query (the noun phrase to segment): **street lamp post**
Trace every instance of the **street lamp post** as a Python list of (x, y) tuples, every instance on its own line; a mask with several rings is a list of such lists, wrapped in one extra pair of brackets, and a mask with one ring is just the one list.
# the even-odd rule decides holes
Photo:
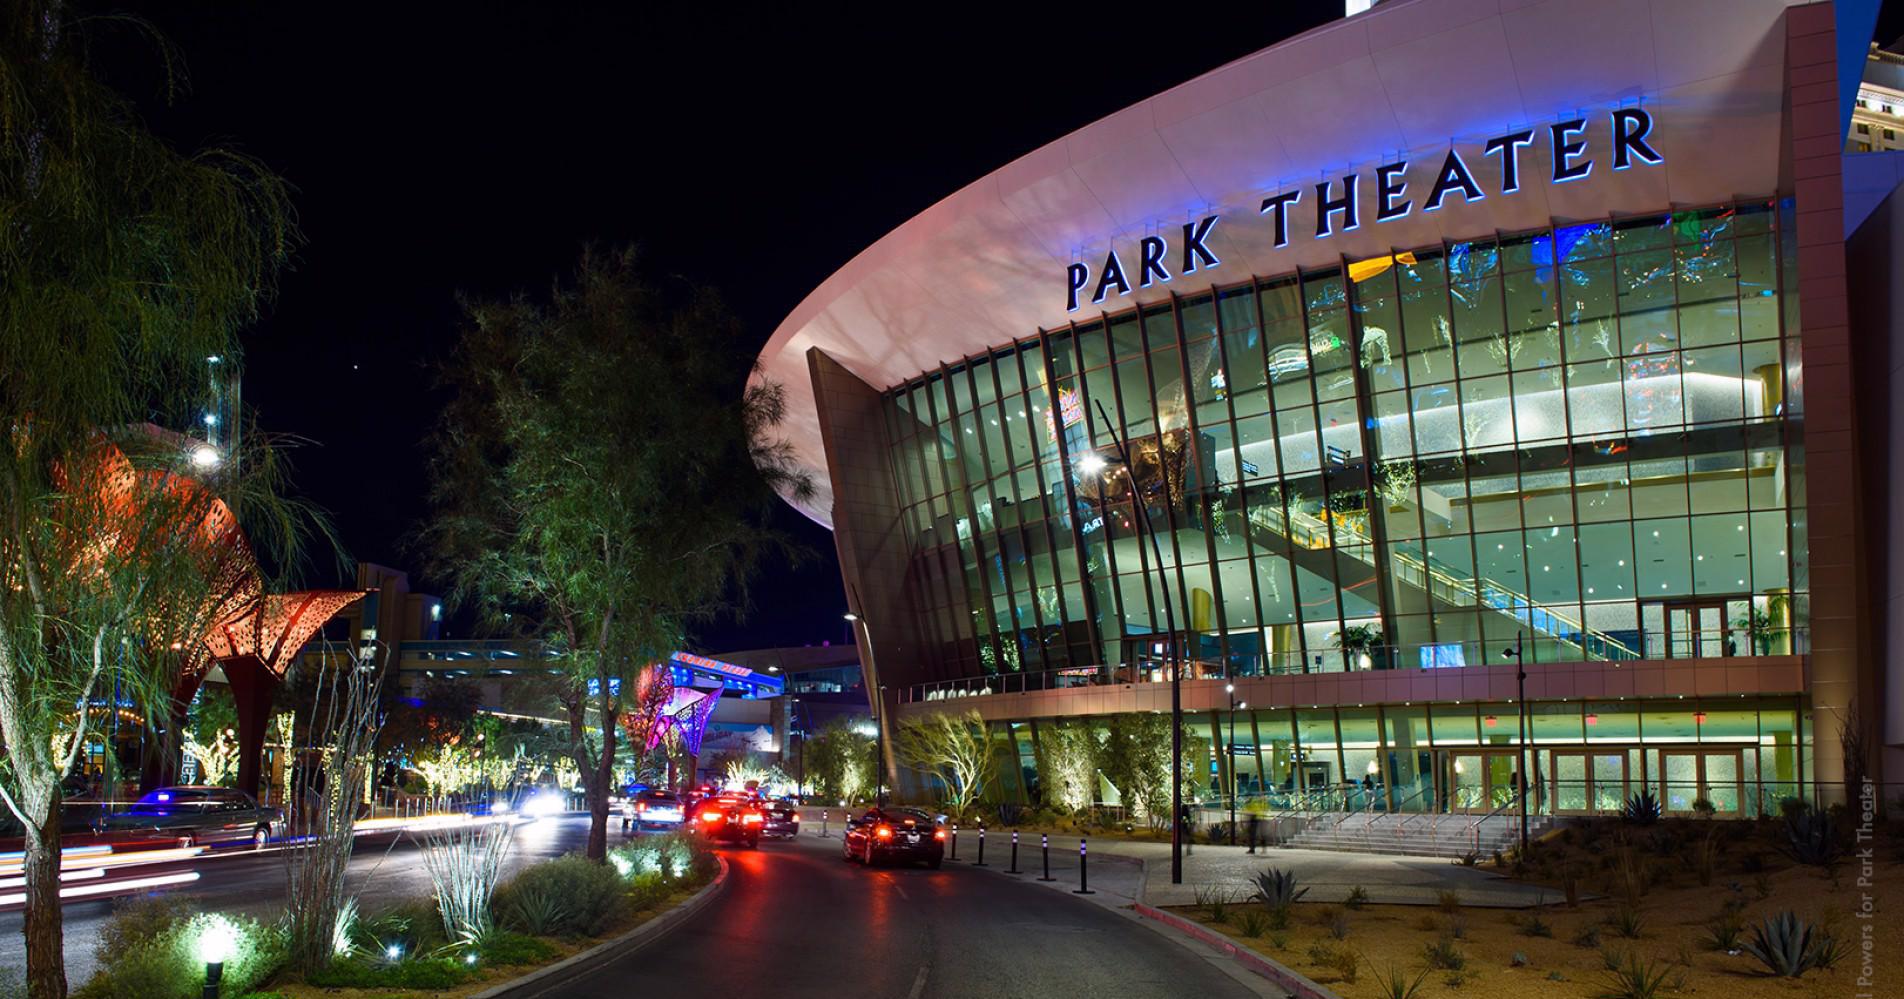
[[(1183, 839), (1184, 827), (1182, 795), (1182, 727), (1181, 682), (1182, 662), (1177, 653), (1177, 639), (1168, 573), (1163, 562), (1160, 544), (1150, 520), (1147, 505), (1139, 495), (1127, 452), (1113, 422), (1106, 415), (1102, 402), (1098, 400), (1097, 409), (1111, 437), (1117, 456), (1116, 464), (1122, 467), (1129, 485), (1133, 505), (1136, 509), (1141, 533), (1147, 534), (1162, 584), (1160, 591), (1166, 618), (1166, 664), (1169, 669), (1171, 686), (1172, 800), (1170, 821), (1171, 829), (1171, 878), (1173, 885), (1183, 882)], [(1103, 458), (1094, 454), (1097, 469), (1085, 468), (1085, 462), (1080, 461), (1080, 470), (1090, 475), (1093, 471), (1110, 474)], [(1165, 475), (1166, 502), (1168, 487)]]
[[(885, 686), (881, 683), (874, 689), (875, 741), (876, 805), (884, 807), (885, 739), (887, 720), (885, 716), (884, 693)], [(866, 640), (861, 654), (870, 664), (873, 654), (870, 627), (862, 615), (855, 611), (850, 610), (844, 614), (844, 619), (860, 628)], [(853, 595), (857, 603), (856, 590)]]
[(1224, 767), (1228, 775), (1229, 817), (1229, 838), (1233, 846), (1236, 838), (1236, 805), (1238, 782), (1235, 770), (1235, 744), (1234, 740), (1235, 714), (1237, 708), (1234, 683), (1226, 683), (1225, 690), (1229, 705), (1229, 726)]
[(1518, 781), (1514, 791), (1519, 797), (1519, 838), (1522, 857), (1526, 855), (1529, 837), (1529, 820), (1527, 804), (1527, 770), (1530, 757), (1527, 748), (1527, 724), (1525, 684), (1526, 677), (1523, 654), (1523, 633), (1517, 631), (1516, 643), (1512, 648), (1503, 650), (1503, 658), (1511, 658), (1516, 662), (1517, 676), (1517, 703), (1518, 753), (1520, 760)]
[(798, 744), (797, 765), (798, 769), (797, 788), (797, 796), (804, 802), (805, 795), (804, 788), (804, 746), (806, 739), (806, 734), (805, 722), (800, 718), (799, 708), (801, 703), (799, 698), (795, 697), (790, 701), (793, 712), (793, 724), (797, 726)]

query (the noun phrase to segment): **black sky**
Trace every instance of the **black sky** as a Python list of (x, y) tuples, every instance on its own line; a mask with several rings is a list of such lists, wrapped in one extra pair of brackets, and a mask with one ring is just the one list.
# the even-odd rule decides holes
[[(613, 3), (595, 11), (558, 3), (131, 3), (185, 53), (192, 89), (167, 106), (149, 49), (125, 41), (99, 46), (103, 69), (139, 103), (149, 125), (183, 149), (228, 142), (258, 156), (292, 182), (307, 241), (267, 318), (246, 334), (245, 399), (268, 429), (314, 440), (297, 458), (299, 488), (332, 512), (352, 557), (409, 566), (406, 540), (426, 513), (421, 443), (438, 409), (427, 368), (453, 341), (459, 292), (489, 297), (542, 289), (570, 269), (585, 241), (641, 244), (652, 267), (717, 285), (762, 343), (808, 291), (860, 250), (945, 195), (1045, 142), (1217, 66), (1341, 15), (1340, 1), (1209, 5), (1144, 18), (1141, 5), (879, 5), (856, 9), (789, 3), (751, 10), (723, 3)], [(705, 629), (699, 644), (714, 651), (842, 638), (842, 600), (830, 535), (783, 507), (777, 517), (821, 556), (803, 571), (775, 570), (759, 583), (760, 605), (746, 620)]]

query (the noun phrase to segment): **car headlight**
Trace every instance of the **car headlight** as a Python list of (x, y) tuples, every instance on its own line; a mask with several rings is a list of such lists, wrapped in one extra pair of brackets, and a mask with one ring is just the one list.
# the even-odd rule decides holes
[(566, 810), (559, 795), (549, 794), (539, 794), (532, 797), (525, 802), (523, 810), (525, 814), (536, 816), (549, 816), (559, 814)]

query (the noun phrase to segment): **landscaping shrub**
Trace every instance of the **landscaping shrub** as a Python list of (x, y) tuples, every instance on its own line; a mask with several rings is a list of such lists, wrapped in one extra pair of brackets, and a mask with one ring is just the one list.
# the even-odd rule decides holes
[(1653, 999), (1667, 988), (1672, 969), (1662, 963), (1646, 961), (1637, 955), (1628, 955), (1625, 959), (1603, 971), (1601, 981), (1604, 990), (1599, 994), (1605, 999)]
[(1618, 935), (1632, 940), (1641, 937), (1644, 920), (1638, 908), (1631, 905), (1621, 904), (1608, 922)]
[(503, 966), (539, 964), (556, 956), (557, 950), (543, 941), (534, 937), (507, 931), (492, 931), (481, 939), (476, 947), (479, 958), (486, 964)]
[(1722, 952), (1732, 952), (1740, 949), (1741, 938), (1743, 931), (1743, 922), (1738, 908), (1728, 905), (1722, 910), (1720, 914), (1705, 924), (1707, 944), (1714, 950)]
[(576, 853), (527, 867), (497, 889), (494, 904), (503, 928), (534, 934), (568, 936), (596, 936), (630, 910), (626, 884), (612, 865), (595, 863)]
[(1622, 818), (1628, 823), (1639, 826), (1651, 826), (1661, 818), (1663, 810), (1659, 801), (1650, 790), (1644, 790), (1628, 798), (1622, 809)]
[(455, 987), (471, 977), (471, 972), (458, 961), (448, 958), (421, 958), (389, 962), (366, 956), (348, 958), (332, 962), (328, 968), (308, 973), (305, 978), (309, 984), (325, 988), (358, 988), (363, 989), (394, 988), (440, 990)]
[(1263, 936), (1270, 928), (1270, 920), (1266, 912), (1255, 909), (1246, 909), (1239, 914), (1237, 926), (1240, 932), (1247, 937), (1256, 938)]
[(1384, 999), (1415, 999), (1429, 973), (1426, 969), (1410, 979), (1405, 968), (1391, 964), (1377, 976), (1378, 993)]
[(447, 937), (434, 900), (424, 898), (410, 900), (393, 905), (371, 916), (359, 916), (351, 925), (349, 936), (352, 952), (361, 952), (381, 959), (394, 945), (403, 956), (419, 956), (441, 948), (451, 942)]
[(199, 940), (208, 933), (229, 933), (232, 942), (230, 955), (224, 965), (224, 988), (230, 995), (239, 995), (268, 978), (285, 960), (282, 934), (247, 917), (191, 913), (192, 905), (185, 898), (141, 899), (119, 906), (100, 938), (98, 971), (75, 995), (79, 999), (116, 999), (133, 995), (146, 999), (197, 999), (203, 987), (204, 965), (199, 956)]
[(1436, 942), (1423, 944), (1423, 957), (1430, 969), (1442, 969), (1458, 971), (1465, 967), (1466, 957), (1456, 946), (1451, 935), (1444, 934)]
[(1553, 934), (1552, 928), (1537, 912), (1530, 915), (1528, 919), (1520, 925), (1520, 931), (1523, 936), (1551, 938)]
[(1369, 895), (1363, 886), (1355, 885), (1350, 890), (1344, 903), (1347, 908), (1353, 910), (1358, 910), (1368, 903)]
[(1258, 874), (1254, 880), (1257, 898), (1269, 909), (1286, 909), (1308, 892), (1308, 887), (1298, 888), (1296, 874), (1292, 871), (1285, 871), (1272, 867)]
[(1443, 913), (1452, 913), (1458, 911), (1461, 907), (1461, 898), (1459, 892), (1454, 890), (1444, 889), (1437, 894), (1437, 906)]

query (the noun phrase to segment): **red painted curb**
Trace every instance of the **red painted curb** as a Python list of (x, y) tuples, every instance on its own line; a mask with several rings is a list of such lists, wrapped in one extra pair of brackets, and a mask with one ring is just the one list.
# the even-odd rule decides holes
[(1132, 908), (1139, 916), (1157, 921), (1204, 943), (1226, 954), (1253, 972), (1274, 982), (1292, 995), (1310, 999), (1341, 999), (1336, 994), (1296, 972), (1246, 947), (1240, 947), (1226, 936), (1187, 919), (1138, 901)]

